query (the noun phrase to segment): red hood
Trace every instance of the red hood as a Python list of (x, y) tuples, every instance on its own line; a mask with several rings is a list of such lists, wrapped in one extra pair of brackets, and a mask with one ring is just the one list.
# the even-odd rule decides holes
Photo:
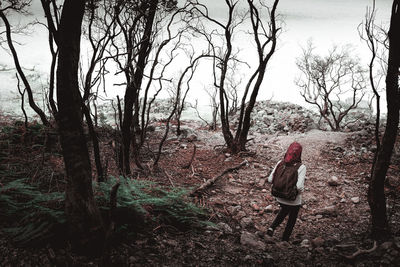
[(289, 147), (284, 157), (284, 162), (287, 164), (293, 164), (299, 162), (301, 162), (302, 147), (299, 143), (295, 142), (293, 142)]

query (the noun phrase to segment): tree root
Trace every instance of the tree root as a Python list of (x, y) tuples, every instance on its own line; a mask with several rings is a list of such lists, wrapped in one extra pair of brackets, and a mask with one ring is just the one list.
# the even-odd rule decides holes
[(360, 255), (365, 254), (371, 253), (376, 250), (378, 246), (377, 247), (377, 243), (378, 242), (374, 241), (374, 244), (372, 248), (370, 249), (360, 249), (358, 248), (356, 252), (355, 252), (351, 255), (342, 255), (346, 258), (352, 260), (350, 259), (355, 259), (356, 257)]

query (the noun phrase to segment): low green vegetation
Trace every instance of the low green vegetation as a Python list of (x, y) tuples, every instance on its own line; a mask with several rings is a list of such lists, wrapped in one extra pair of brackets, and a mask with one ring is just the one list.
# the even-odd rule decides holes
[[(207, 221), (207, 211), (196, 205), (186, 198), (187, 190), (183, 188), (172, 188), (164, 187), (148, 181), (133, 180), (122, 177), (118, 178), (111, 177), (106, 182), (95, 185), (95, 196), (106, 222), (114, 221), (117, 226), (115, 230), (120, 236), (133, 236), (138, 229), (146, 230), (146, 226), (170, 225), (180, 230), (204, 226), (212, 223)], [(3, 185), (0, 190), (0, 219), (7, 224), (4, 231), (9, 234), (14, 243), (20, 246), (44, 245), (50, 243), (54, 245), (65, 244), (67, 228), (64, 210), (64, 194), (59, 192), (48, 193), (41, 192), (40, 188), (29, 183), (29, 179), (18, 179)], [(117, 195), (117, 205), (110, 216), (110, 192), (112, 187), (115, 183), (120, 183)]]

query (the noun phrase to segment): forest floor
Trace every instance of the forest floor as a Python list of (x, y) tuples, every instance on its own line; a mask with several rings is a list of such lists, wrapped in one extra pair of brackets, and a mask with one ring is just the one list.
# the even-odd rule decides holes
[[(159, 165), (163, 172), (142, 174), (137, 173), (136, 179), (150, 180), (170, 186), (196, 187), (225, 170), (247, 160), (247, 164), (238, 170), (225, 175), (193, 201), (209, 210), (209, 218), (215, 225), (200, 229), (183, 230), (167, 225), (154, 225), (137, 234), (134, 239), (125, 241), (112, 249), (109, 264), (113, 266), (331, 266), (399, 266), (400, 246), (400, 208), (399, 191), (400, 187), (399, 150), (394, 155), (385, 189), (388, 200), (389, 221), (393, 235), (393, 240), (379, 245), (374, 251), (360, 254), (349, 260), (345, 255), (351, 255), (359, 249), (370, 249), (375, 244), (369, 236), (370, 216), (367, 195), (368, 180), (373, 154), (369, 148), (374, 137), (368, 132), (328, 132), (315, 129), (304, 133), (293, 133), (282, 135), (253, 134), (248, 145), (248, 151), (239, 155), (230, 155), (224, 151), (222, 135), (219, 131), (207, 131), (195, 122), (185, 122), (185, 127), (193, 130), (196, 134), (196, 140), (181, 138), (169, 138)], [(303, 162), (307, 168), (303, 204), (289, 243), (280, 241), (285, 222), (275, 232), (271, 239), (265, 233), (280, 208), (270, 193), (270, 186), (266, 180), (272, 169), (283, 156), (288, 145), (295, 140), (303, 145)], [(18, 248), (0, 229), (0, 266), (98, 266), (101, 259), (82, 257), (69, 252), (69, 248)], [(49, 187), (64, 187), (55, 181), (64, 179), (62, 159), (58, 153), (47, 155), (46, 166), (37, 173), (38, 162), (43, 160), (40, 156), (34, 157), (26, 152), (22, 141), (17, 150), (11, 153), (18, 161), (24, 161), (25, 175), (35, 174), (30, 178)], [(110, 140), (106, 135), (102, 139), (103, 152), (109, 159), (114, 158)], [(182, 168), (191, 160), (195, 143), (197, 149), (190, 169)], [(110, 160), (109, 175), (119, 175)]]

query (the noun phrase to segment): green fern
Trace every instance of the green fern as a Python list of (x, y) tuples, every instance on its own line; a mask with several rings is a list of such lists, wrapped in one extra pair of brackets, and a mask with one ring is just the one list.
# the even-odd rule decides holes
[(109, 203), (110, 190), (115, 183), (119, 182), (120, 184), (117, 195), (117, 207), (125, 207), (134, 209), (147, 217), (150, 217), (154, 220), (158, 220), (165, 223), (186, 227), (207, 225), (210, 223), (206, 221), (207, 215), (207, 211), (190, 202), (186, 197), (189, 190), (184, 188), (173, 188), (163, 187), (152, 182), (147, 181), (133, 180), (122, 177), (118, 179), (111, 177), (108, 181), (99, 184), (97, 190), (101, 192), (97, 200), (101, 203)]
[[(15, 243), (22, 246), (31, 245), (40, 245), (52, 242), (58, 242), (65, 239), (66, 219), (64, 211), (64, 194), (59, 192), (49, 193), (43, 193), (36, 186), (28, 184), (28, 179), (18, 179), (5, 184), (0, 191), (0, 219), (5, 218), (6, 221), (19, 223), (4, 229)], [(111, 177), (108, 181), (95, 185), (96, 199), (101, 210), (105, 212), (109, 211), (110, 192), (113, 185), (117, 182), (121, 183), (117, 194), (117, 208), (121, 208), (133, 214), (138, 212), (143, 217), (158, 223), (171, 224), (180, 228), (198, 227), (211, 224), (207, 220), (207, 211), (195, 205), (186, 198), (188, 190), (183, 188), (173, 188), (163, 187), (148, 181), (133, 180), (122, 177), (118, 179)], [(118, 226), (116, 232), (129, 234), (133, 221)]]

